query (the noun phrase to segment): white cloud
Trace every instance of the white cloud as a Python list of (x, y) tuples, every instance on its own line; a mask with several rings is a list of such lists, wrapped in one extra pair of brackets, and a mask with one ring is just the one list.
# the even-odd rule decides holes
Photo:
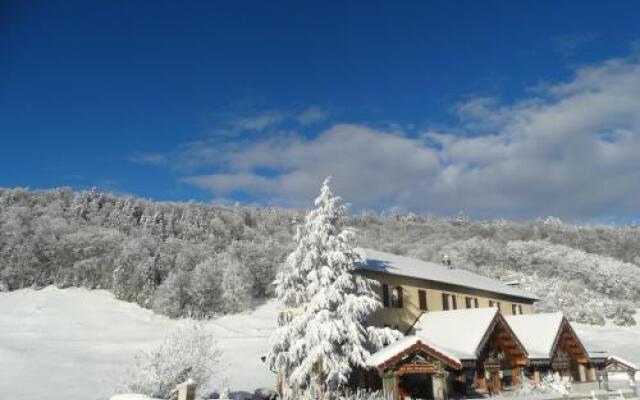
[(138, 153), (129, 157), (129, 160), (140, 164), (157, 165), (155, 166), (164, 165), (168, 161), (166, 156), (162, 154), (158, 153)]
[(300, 111), (295, 111), (291, 110), (287, 111), (278, 110), (274, 110), (230, 118), (222, 123), (223, 129), (228, 131), (238, 133), (254, 131), (255, 132), (261, 132), (273, 127), (277, 127), (288, 122), (293, 122), (303, 126), (316, 124), (327, 119), (329, 115), (328, 112), (316, 106), (312, 106)]
[(261, 131), (269, 127), (280, 123), (290, 117), (286, 114), (281, 112), (271, 112), (255, 115), (234, 119), (229, 122), (229, 125), (233, 128), (240, 131)]
[(327, 119), (329, 115), (326, 111), (314, 106), (315, 107), (310, 107), (298, 114), (296, 118), (299, 123), (303, 125), (308, 125), (320, 122)]
[[(289, 206), (306, 206), (317, 190), (323, 178), (330, 175), (334, 176), (335, 189), (351, 202), (367, 205), (385, 198), (391, 199), (406, 191), (411, 182), (423, 178), (426, 171), (437, 172), (438, 164), (436, 152), (425, 145), (422, 140), (410, 139), (394, 132), (383, 132), (360, 126), (350, 125), (336, 125), (320, 134), (315, 139), (307, 141), (289, 136), (280, 136), (228, 152), (223, 163), (230, 172), (188, 177), (188, 182), (221, 195), (235, 191), (245, 191), (255, 195), (268, 196), (274, 203)], [(264, 177), (252, 172), (259, 168), (279, 171), (280, 175), (273, 177)]]
[(550, 215), (583, 220), (619, 218), (639, 212), (640, 191), (640, 66), (636, 60), (611, 60), (602, 64), (579, 69), (571, 81), (545, 85), (535, 94), (512, 104), (499, 104), (496, 100), (483, 98), (472, 99), (457, 106), (460, 125), (449, 132), (426, 132), (416, 137), (398, 129), (377, 129), (356, 125), (333, 125), (310, 140), (294, 134), (271, 136), (257, 143), (238, 143), (213, 150), (205, 146), (197, 146), (200, 153), (215, 152), (215, 160), (201, 156), (220, 172), (189, 177), (185, 180), (220, 197), (239, 191), (267, 198), (270, 203), (285, 206), (308, 206), (325, 176), (333, 175), (335, 190), (358, 209), (382, 208), (398, 206), (415, 211), (451, 215), (461, 210), (478, 217), (530, 217)]

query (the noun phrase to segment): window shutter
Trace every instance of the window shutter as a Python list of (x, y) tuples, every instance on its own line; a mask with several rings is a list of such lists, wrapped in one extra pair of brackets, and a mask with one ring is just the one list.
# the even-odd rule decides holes
[(453, 309), (456, 310), (457, 308), (457, 303), (456, 296), (454, 295), (452, 295), (453, 303)]
[(479, 308), (479, 303), (478, 298), (475, 298), (474, 300), (475, 308)]
[(382, 286), (383, 294), (383, 306), (385, 307), (389, 307), (389, 288), (387, 284), (383, 284)]
[(397, 289), (398, 298), (397, 303), (398, 308), (403, 308), (403, 291), (401, 286), (398, 286)]

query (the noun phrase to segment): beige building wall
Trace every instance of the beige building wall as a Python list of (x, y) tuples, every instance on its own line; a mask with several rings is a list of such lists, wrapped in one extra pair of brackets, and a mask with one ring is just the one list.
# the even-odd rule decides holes
[(523, 314), (529, 314), (534, 312), (532, 301), (528, 302), (507, 296), (478, 290), (462, 288), (436, 282), (369, 271), (361, 271), (360, 273), (379, 282), (380, 286), (377, 290), (382, 301), (382, 284), (386, 284), (390, 287), (402, 287), (403, 297), (403, 308), (390, 308), (386, 307), (377, 311), (371, 318), (369, 323), (379, 326), (387, 325), (404, 331), (410, 327), (421, 313), (418, 294), (418, 290), (426, 290), (427, 311), (442, 311), (442, 294), (447, 293), (456, 296), (457, 309), (466, 309), (465, 297), (477, 298), (479, 308), (488, 307), (490, 301), (500, 302), (500, 311), (505, 315), (512, 315), (512, 304), (521, 305)]

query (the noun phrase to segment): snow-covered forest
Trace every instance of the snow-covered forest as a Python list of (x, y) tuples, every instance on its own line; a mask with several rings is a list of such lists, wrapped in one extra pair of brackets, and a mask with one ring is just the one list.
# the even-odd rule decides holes
[[(198, 318), (245, 310), (275, 295), (272, 283), (286, 255), (293, 250), (292, 236), (305, 211), (237, 206), (215, 206), (191, 203), (156, 202), (95, 191), (0, 189), (0, 291), (51, 285), (110, 289), (120, 298), (173, 317), (189, 315)], [(467, 268), (492, 277), (519, 281), (521, 286), (541, 296), (540, 310), (563, 309), (571, 319), (601, 325), (606, 317), (621, 325), (634, 323), (633, 310), (640, 302), (640, 227), (597, 227), (568, 225), (554, 218), (525, 222), (503, 221), (472, 221), (462, 214), (448, 219), (397, 213), (366, 214), (350, 216), (348, 222), (356, 231), (358, 245), (434, 261), (447, 254), (458, 268)]]

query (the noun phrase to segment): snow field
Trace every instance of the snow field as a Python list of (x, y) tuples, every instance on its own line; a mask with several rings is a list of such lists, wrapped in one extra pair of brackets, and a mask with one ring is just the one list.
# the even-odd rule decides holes
[[(93, 400), (108, 394), (137, 351), (154, 348), (167, 332), (182, 323), (153, 313), (134, 304), (116, 300), (111, 293), (103, 290), (67, 289), (62, 290), (51, 287), (38, 291), (27, 289), (0, 294), (0, 398), (64, 400)], [(249, 313), (232, 315), (208, 321), (206, 325), (212, 331), (224, 353), (218, 385), (226, 384), (233, 390), (253, 390), (259, 387), (273, 387), (275, 376), (260, 362), (260, 356), (268, 350), (268, 338), (275, 325), (277, 307), (275, 302), (270, 302)], [(589, 349), (604, 349), (640, 365), (640, 327), (594, 326), (573, 324)]]
[[(51, 287), (38, 291), (27, 289), (0, 294), (0, 388), (1, 398), (10, 393), (21, 400), (41, 399), (56, 400), (91, 400), (111, 394), (110, 390), (121, 378), (124, 370), (133, 360), (134, 354), (141, 350), (149, 350), (158, 345), (166, 333), (181, 323), (153, 313), (134, 304), (116, 300), (111, 293), (103, 290), (67, 289), (62, 290)], [(218, 385), (227, 384), (234, 390), (252, 390), (258, 387), (272, 387), (276, 378), (261, 362), (260, 355), (267, 351), (268, 338), (275, 325), (276, 306), (273, 301), (257, 308), (254, 312), (221, 317), (205, 324), (212, 331), (224, 353), (221, 361), (220, 376), (216, 378)]]

